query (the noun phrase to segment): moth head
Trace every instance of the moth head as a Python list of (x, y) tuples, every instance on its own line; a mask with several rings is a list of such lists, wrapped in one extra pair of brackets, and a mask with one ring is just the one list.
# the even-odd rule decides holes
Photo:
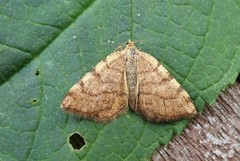
[(127, 49), (128, 48), (135, 47), (135, 46), (134, 42), (129, 39), (127, 43), (126, 44)]

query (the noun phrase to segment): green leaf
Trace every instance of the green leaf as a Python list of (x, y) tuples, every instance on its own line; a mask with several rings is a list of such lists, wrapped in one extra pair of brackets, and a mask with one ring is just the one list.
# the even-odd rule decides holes
[[(232, 0), (226, 1), (222, 0), (216, 1), (205, 0), (201, 1), (188, 0), (180, 1), (154, 0), (150, 1), (124, 0), (119, 1), (103, 0), (94, 1), (88, 0), (80, 0), (64, 1), (60, 0), (50, 1), (35, 0), (15, 1), (1, 0), (0, 5), (0, 99), (1, 104), (0, 113), (0, 160), (124, 160), (148, 160), (159, 144), (167, 144), (175, 133), (179, 134), (187, 124), (189, 120), (182, 120), (170, 123), (151, 123), (144, 120), (130, 110), (118, 119), (108, 124), (101, 124), (83, 119), (64, 113), (59, 107), (64, 96), (72, 85), (76, 83), (81, 77), (100, 61), (129, 39), (137, 41), (142, 39), (143, 43), (137, 43), (138, 48), (152, 55), (165, 65), (170, 72), (190, 94), (199, 112), (203, 110), (205, 103), (213, 104), (220, 91), (230, 84), (234, 82), (240, 69), (240, 29), (240, 21), (239, 8), (240, 2)], [(76, 132), (84, 138), (85, 144), (80, 150), (74, 150), (69, 142), (69, 137)]]

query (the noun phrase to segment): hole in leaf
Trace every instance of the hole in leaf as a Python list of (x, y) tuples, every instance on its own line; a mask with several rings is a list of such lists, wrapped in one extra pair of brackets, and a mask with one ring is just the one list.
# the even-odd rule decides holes
[(85, 144), (84, 138), (77, 133), (72, 134), (69, 138), (69, 141), (73, 148), (78, 150), (82, 148)]
[(240, 75), (239, 73), (236, 81), (239, 83), (240, 83)]
[(38, 98), (34, 98), (30, 100), (33, 105), (35, 105), (39, 103), (39, 99)]
[(36, 76), (40, 75), (40, 70), (38, 69), (36, 69), (35, 74)]

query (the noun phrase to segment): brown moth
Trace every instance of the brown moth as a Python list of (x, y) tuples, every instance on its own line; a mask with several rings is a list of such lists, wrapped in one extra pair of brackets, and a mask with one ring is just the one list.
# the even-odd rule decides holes
[(134, 42), (129, 41), (127, 44), (125, 49), (121, 51), (115, 51), (100, 62), (76, 84), (68, 92), (61, 104), (61, 108), (66, 111), (76, 114), (84, 118), (96, 120), (98, 122), (108, 122), (116, 118), (129, 108), (128, 106), (139, 115), (150, 121), (157, 122), (177, 120), (181, 118), (191, 118), (197, 113), (189, 95), (181, 86), (170, 74), (155, 58), (148, 54), (140, 51), (135, 47)]

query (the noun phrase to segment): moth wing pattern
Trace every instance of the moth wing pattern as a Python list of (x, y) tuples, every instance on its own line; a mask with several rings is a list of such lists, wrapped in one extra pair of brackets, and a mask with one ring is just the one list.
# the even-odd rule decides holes
[(138, 75), (137, 78), (138, 83), (137, 100), (137, 106), (133, 110), (137, 113), (141, 115), (148, 120), (155, 122), (168, 121), (172, 121), (177, 120), (183, 118), (190, 118), (196, 114), (196, 110), (193, 104), (189, 95), (181, 86), (170, 74), (163, 65), (158, 62), (155, 58), (148, 54), (140, 51), (137, 55), (137, 71)]
[(125, 70), (125, 55), (118, 51), (116, 51), (108, 56), (103, 60), (97, 64), (95, 68), (84, 76), (81, 80), (72, 87), (62, 102), (61, 106), (65, 111), (77, 114), (84, 118), (97, 120), (95, 121), (100, 122), (108, 122), (114, 119), (123, 113), (127, 108), (128, 100), (126, 83)]

